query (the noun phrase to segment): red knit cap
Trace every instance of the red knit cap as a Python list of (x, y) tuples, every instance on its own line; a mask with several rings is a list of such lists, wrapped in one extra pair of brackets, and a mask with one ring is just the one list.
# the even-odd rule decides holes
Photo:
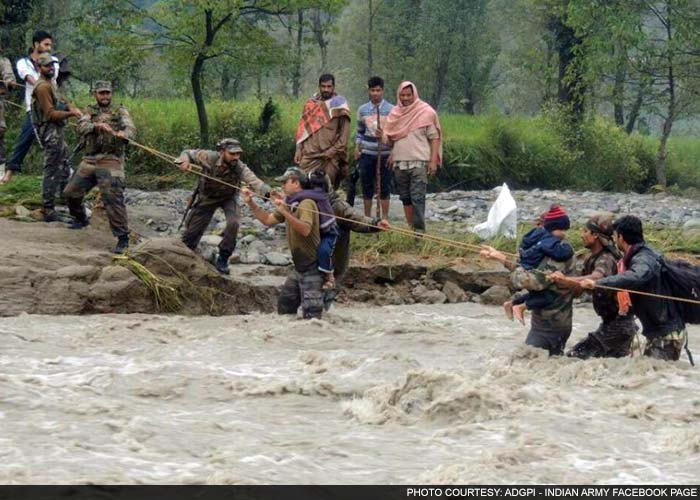
[(543, 226), (549, 231), (558, 230), (568, 230), (570, 227), (570, 220), (564, 208), (556, 204), (551, 206), (549, 210), (543, 215)]

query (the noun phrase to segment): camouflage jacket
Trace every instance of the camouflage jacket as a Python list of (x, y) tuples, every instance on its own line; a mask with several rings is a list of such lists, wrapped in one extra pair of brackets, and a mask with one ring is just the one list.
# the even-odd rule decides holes
[(551, 290), (557, 294), (556, 299), (551, 304), (540, 310), (533, 310), (531, 329), (544, 333), (558, 333), (570, 332), (572, 325), (572, 308), (573, 294), (571, 289), (557, 287), (546, 275), (552, 272), (560, 271), (565, 275), (573, 275), (575, 271), (575, 261), (573, 257), (565, 262), (558, 262), (546, 256), (537, 268), (529, 271), (521, 267), (517, 267), (512, 273), (511, 278), (514, 287), (518, 289), (526, 289), (532, 291)]
[(87, 161), (114, 160), (123, 163), (126, 149), (128, 142), (109, 133), (96, 130), (95, 125), (99, 123), (108, 123), (115, 132), (123, 131), (128, 139), (135, 140), (136, 132), (134, 124), (127, 110), (123, 106), (102, 108), (98, 105), (91, 105), (86, 108), (83, 115), (77, 123), (77, 130), (81, 137), (84, 147), (84, 156)]
[[(589, 255), (584, 262), (583, 266), (582, 275), (586, 276), (598, 271), (604, 277), (615, 275), (617, 271), (617, 258), (609, 251), (604, 249), (598, 253)], [(611, 321), (618, 316), (618, 305), (616, 292), (598, 288), (591, 291), (593, 306), (597, 315), (601, 317), (604, 322)]]
[(15, 78), (10, 61), (4, 57), (0, 57), (0, 81), (0, 96), (7, 94), (7, 86), (5, 82), (15, 82)]
[[(182, 152), (179, 159), (187, 159), (195, 167), (202, 167), (202, 172), (207, 175), (223, 181), (234, 186), (238, 186), (242, 183), (248, 184), (252, 190), (262, 195), (267, 195), (271, 190), (270, 186), (256, 176), (254, 172), (244, 163), (239, 160), (233, 165), (228, 165), (224, 163), (219, 153), (215, 151), (198, 149), (191, 149)], [(240, 189), (231, 187), (211, 179), (200, 177), (199, 186), (199, 204), (217, 203), (232, 199), (237, 200)]]

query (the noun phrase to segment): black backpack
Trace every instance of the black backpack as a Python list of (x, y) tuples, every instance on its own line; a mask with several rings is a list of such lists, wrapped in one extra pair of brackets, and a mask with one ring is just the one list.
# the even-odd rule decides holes
[[(658, 258), (661, 265), (661, 278), (669, 294), (675, 297), (692, 300), (700, 302), (700, 266), (696, 266), (684, 260), (670, 259), (662, 256)], [(700, 324), (700, 303), (694, 303), (679, 301), (675, 301), (684, 321), (689, 324)]]

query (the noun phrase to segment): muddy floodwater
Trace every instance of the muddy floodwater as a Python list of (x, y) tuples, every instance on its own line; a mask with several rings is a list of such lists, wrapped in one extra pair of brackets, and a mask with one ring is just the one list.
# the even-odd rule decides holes
[[(679, 363), (664, 363), (639, 357), (583, 361), (564, 358), (550, 359), (542, 352), (524, 347), (525, 327), (506, 320), (499, 308), (470, 304), (336, 308), (322, 321), (307, 322), (261, 314), (217, 318), (144, 315), (22, 316), (0, 320), (0, 483), (417, 483), (647, 483), (698, 483), (700, 479), (700, 369), (690, 367), (685, 354)], [(596, 326), (596, 318), (589, 308), (575, 309), (575, 339)], [(691, 347), (700, 345), (700, 328), (690, 327)]]

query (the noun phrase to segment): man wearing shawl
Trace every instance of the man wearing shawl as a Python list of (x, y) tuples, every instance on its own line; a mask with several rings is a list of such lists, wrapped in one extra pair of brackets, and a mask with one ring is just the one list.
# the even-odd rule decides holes
[[(602, 321), (598, 328), (576, 344), (566, 355), (583, 359), (593, 357), (623, 357), (629, 354), (631, 344), (636, 331), (634, 316), (629, 310), (628, 294), (621, 301), (616, 292), (602, 289), (591, 290), (593, 308)], [(573, 288), (575, 294), (581, 293), (580, 282), (586, 279), (599, 279), (616, 274), (620, 255), (612, 241), (613, 231), (612, 214), (601, 213), (593, 216), (586, 223), (581, 234), (584, 245), (590, 252), (584, 261), (581, 277), (566, 277), (557, 271), (549, 277), (562, 286)]]
[(347, 147), (350, 130), (350, 110), (346, 99), (335, 93), (335, 80), (332, 74), (323, 74), (319, 79), (319, 92), (310, 98), (304, 106), (297, 132), (294, 162), (307, 174), (319, 168), (324, 169), (335, 190), (347, 174)]
[(383, 131), (383, 140), (392, 146), (392, 157), (396, 184), (408, 224), (416, 231), (425, 232), (425, 197), (427, 186), (427, 175), (434, 175), (441, 163), (442, 135), (440, 124), (435, 110), (427, 103), (420, 99), (415, 85), (411, 82), (405, 81), (400, 84), (397, 93), (397, 104), (388, 116)]

